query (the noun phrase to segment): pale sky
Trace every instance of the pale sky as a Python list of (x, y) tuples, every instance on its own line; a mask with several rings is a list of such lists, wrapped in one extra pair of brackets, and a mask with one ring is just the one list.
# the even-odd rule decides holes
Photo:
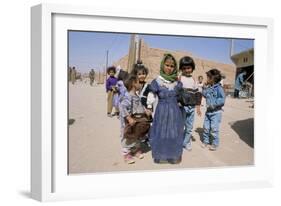
[[(92, 67), (96, 70), (103, 69), (106, 63), (106, 51), (109, 51), (108, 65), (110, 65), (124, 56), (128, 53), (130, 34), (118, 33), (90, 32), (84, 31), (69, 31), (69, 66), (75, 66), (80, 72), (88, 72)], [(195, 56), (214, 61), (223, 63), (232, 64), (232, 62), (229, 56), (230, 50), (231, 39), (227, 38), (214, 38), (202, 37), (180, 36), (146, 35), (139, 35), (150, 47), (178, 51), (187, 51), (193, 53)], [(234, 52), (237, 53), (254, 47), (254, 40), (244, 39), (235, 39), (234, 44)]]

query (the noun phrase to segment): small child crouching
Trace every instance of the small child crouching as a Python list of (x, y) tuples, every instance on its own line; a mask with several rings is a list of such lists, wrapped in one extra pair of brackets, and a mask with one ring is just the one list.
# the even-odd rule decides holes
[[(125, 85), (128, 91), (124, 96), (120, 103), (120, 110), (121, 132), (121, 141), (124, 158), (125, 162), (129, 164), (131, 164), (135, 162), (134, 157), (133, 159), (134, 156), (140, 159), (144, 157), (141, 150), (140, 145), (141, 139), (139, 138), (126, 138), (125, 133), (124, 135), (126, 125), (133, 126), (137, 123), (135, 118), (134, 120), (133, 116), (136, 115), (150, 115), (148, 111), (147, 112), (141, 103), (140, 97), (137, 94), (137, 92), (140, 88), (140, 84), (136, 75), (130, 75), (125, 81)], [(141, 131), (136, 131), (139, 132)]]

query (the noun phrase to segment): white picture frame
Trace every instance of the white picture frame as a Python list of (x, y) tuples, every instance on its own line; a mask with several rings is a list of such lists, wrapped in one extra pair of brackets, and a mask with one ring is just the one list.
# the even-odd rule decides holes
[[(40, 201), (109, 197), (129, 195), (176, 193), (180, 192), (221, 190), (258, 187), (270, 187), (273, 183), (273, 134), (269, 129), (269, 118), (266, 113), (271, 98), (270, 94), (265, 101), (261, 94), (272, 92), (261, 86), (266, 83), (268, 89), (272, 83), (267, 77), (273, 73), (272, 53), (273, 49), (272, 35), (273, 21), (267, 18), (209, 15), (182, 13), (167, 13), (132, 10), (116, 10), (108, 8), (96, 8), (90, 7), (50, 4), (41, 4), (31, 8), (31, 42), (32, 56), (31, 65), (32, 76), (31, 93), (32, 97), (31, 102), (32, 113), (31, 118), (31, 197)], [(201, 36), (255, 38), (255, 80), (256, 84), (255, 103), (255, 166), (242, 167), (182, 170), (133, 172), (71, 176), (67, 175), (66, 149), (66, 133), (65, 128), (61, 127), (67, 120), (65, 101), (67, 90), (66, 84), (59, 83), (66, 81), (65, 72), (55, 68), (66, 65), (67, 49), (65, 32), (69, 29), (87, 30), (121, 32), (163, 33), (165, 25), (175, 28), (165, 32), (165, 34), (177, 34)], [(127, 190), (137, 184), (138, 188), (131, 190)], [(126, 179), (135, 181), (126, 181), (126, 185), (123, 184)], [(151, 182), (148, 188), (146, 180)], [(267, 142), (261, 139), (266, 136)]]

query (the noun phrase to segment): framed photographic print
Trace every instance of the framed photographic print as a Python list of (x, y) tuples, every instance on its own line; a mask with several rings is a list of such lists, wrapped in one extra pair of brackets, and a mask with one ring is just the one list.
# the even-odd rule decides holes
[[(272, 186), (273, 172), (273, 136), (269, 128), (267, 111), (272, 98), (268, 89), (272, 83), (268, 77), (273, 74), (272, 61), (272, 33), (273, 23), (271, 19), (263, 18), (202, 15), (183, 13), (169, 13), (138, 11), (118, 11), (108, 8), (95, 8), (48, 4), (41, 4), (31, 8), (32, 76), (32, 110), (31, 193), (33, 198), (42, 201), (135, 195), (217, 190)], [(269, 95), (265, 100), (264, 94)]]

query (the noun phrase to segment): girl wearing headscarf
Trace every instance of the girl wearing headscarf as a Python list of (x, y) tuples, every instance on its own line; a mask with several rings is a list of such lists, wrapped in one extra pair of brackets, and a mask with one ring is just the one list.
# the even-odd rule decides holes
[[(157, 106), (154, 112), (154, 117), (152, 126), (150, 130), (150, 141), (152, 152), (152, 156), (155, 163), (159, 163), (166, 162), (173, 164), (179, 163), (181, 161), (182, 151), (183, 147), (182, 146), (184, 131), (184, 123), (183, 118), (178, 102), (178, 95), (182, 87), (182, 83), (177, 80), (178, 72), (177, 67), (177, 63), (174, 57), (170, 54), (165, 54), (161, 63), (160, 68), (160, 75), (155, 79), (151, 83), (150, 87), (150, 91), (157, 97), (158, 101)], [(148, 108), (150, 108), (153, 103), (148, 98)]]

